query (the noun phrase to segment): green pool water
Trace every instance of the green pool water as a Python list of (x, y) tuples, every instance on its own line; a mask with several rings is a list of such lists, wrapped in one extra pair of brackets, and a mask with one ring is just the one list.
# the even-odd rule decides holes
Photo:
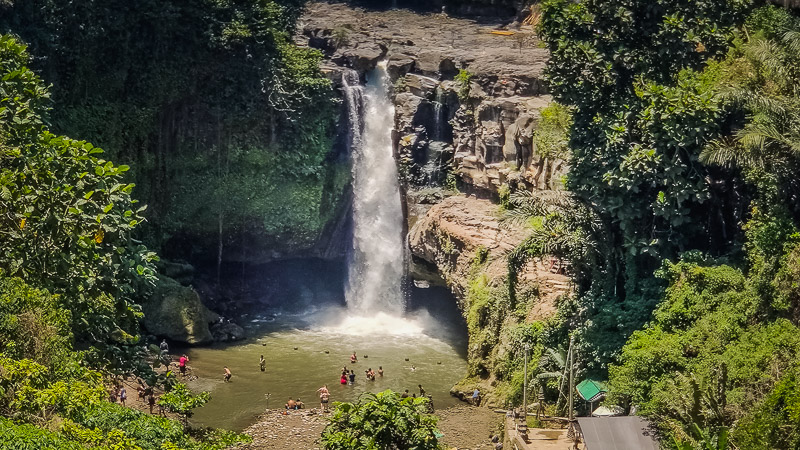
[[(206, 406), (197, 410), (193, 420), (193, 424), (241, 430), (255, 422), (256, 418), (268, 408), (282, 407), (289, 397), (299, 398), (310, 407), (319, 407), (316, 390), (326, 383), (331, 393), (331, 401), (355, 401), (363, 392), (378, 392), (388, 389), (417, 393), (420, 383), (432, 397), (436, 408), (451, 406), (458, 401), (449, 395), (450, 388), (466, 373), (466, 339), (463, 323), (452, 299), (441, 293), (424, 292), (411, 312), (401, 318), (379, 314), (372, 317), (352, 317), (340, 306), (329, 306), (294, 314), (271, 312), (241, 318), (250, 337), (236, 344), (187, 349), (193, 375), (199, 378), (188, 384), (194, 389), (210, 391), (212, 399)], [(339, 385), (340, 374), (344, 366), (355, 371), (357, 379), (353, 385)], [(377, 372), (379, 366), (383, 366), (384, 376), (369, 382), (363, 372), (370, 367)], [(231, 382), (223, 382), (223, 366), (228, 366), (233, 375)], [(267, 361), (266, 372), (260, 372), (259, 360), (262, 353)], [(349, 357), (354, 350), (358, 354), (359, 362), (351, 365)]]

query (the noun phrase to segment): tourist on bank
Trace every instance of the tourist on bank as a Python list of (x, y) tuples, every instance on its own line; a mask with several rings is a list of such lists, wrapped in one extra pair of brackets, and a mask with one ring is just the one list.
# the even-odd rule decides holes
[(150, 414), (153, 414), (153, 409), (156, 403), (155, 396), (154, 396), (152, 391), (151, 390), (149, 397), (148, 395), (147, 401), (149, 406)]
[(425, 391), (421, 384), (418, 385), (420, 396), (421, 397), (425, 397)]
[(260, 370), (263, 372), (265, 372), (266, 367), (266, 363), (265, 359), (263, 355), (260, 356), (260, 361), (259, 366), (260, 364)]
[(229, 382), (232, 376), (232, 374), (230, 370), (227, 366), (224, 366), (224, 380), (225, 382)]
[(475, 388), (475, 389), (472, 396), (472, 402), (474, 406), (479, 406), (480, 404), (480, 392), (478, 388)]
[(298, 409), (296, 401), (289, 397), (288, 401), (285, 405), (285, 408), (288, 410), (294, 410)]
[(184, 353), (179, 359), (179, 367), (181, 375), (184, 376), (186, 375), (186, 365), (189, 360), (189, 359)]
[(127, 394), (127, 392), (124, 386), (122, 386), (119, 391), (119, 396), (122, 406), (126, 406)]
[(144, 402), (146, 399), (146, 390), (144, 385), (142, 381), (140, 380), (137, 388), (138, 400)]
[(297, 409), (302, 409), (304, 408), (304, 404), (298, 397), (295, 401)]
[(404, 399), (409, 397), (409, 390), (407, 389), (401, 394), (401, 398)]

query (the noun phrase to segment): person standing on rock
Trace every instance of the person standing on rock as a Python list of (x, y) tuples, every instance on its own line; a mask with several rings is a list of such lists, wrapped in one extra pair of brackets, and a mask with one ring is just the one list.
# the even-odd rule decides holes
[(472, 402), (474, 406), (479, 406), (480, 404), (480, 392), (478, 388), (475, 388), (475, 389), (472, 396)]
[(418, 385), (418, 386), (420, 394), (420, 397), (425, 397), (425, 391), (421, 384)]
[(260, 368), (261, 372), (265, 372), (266, 367), (266, 363), (265, 359), (263, 355), (261, 355), (260, 358)]

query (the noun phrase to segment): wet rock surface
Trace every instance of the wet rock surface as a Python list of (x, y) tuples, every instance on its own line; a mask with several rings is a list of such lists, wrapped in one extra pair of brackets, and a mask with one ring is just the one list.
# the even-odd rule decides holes
[[(315, 2), (310, 4), (301, 20), (296, 42), (320, 49), (327, 58), (325, 69), (335, 82), (345, 68), (356, 70), (363, 76), (384, 59), (394, 87), (394, 102), (396, 109), (396, 151), (402, 178), (409, 190), (446, 185), (450, 174), (470, 189), (496, 194), (502, 185), (529, 190), (552, 188), (566, 169), (565, 161), (538, 157), (532, 138), (542, 111), (551, 101), (542, 74), (549, 56), (530, 27), (506, 26), (513, 18), (476, 21), (437, 13), (422, 14), (407, 10), (368, 10), (339, 3)], [(469, 80), (458, 75), (463, 69)]]
[(183, 286), (173, 279), (160, 275), (154, 291), (150, 298), (141, 305), (144, 313), (143, 325), (149, 333), (176, 341), (191, 344), (211, 343), (214, 339), (208, 325), (218, 320), (219, 316), (203, 305), (196, 291), (189, 287)]

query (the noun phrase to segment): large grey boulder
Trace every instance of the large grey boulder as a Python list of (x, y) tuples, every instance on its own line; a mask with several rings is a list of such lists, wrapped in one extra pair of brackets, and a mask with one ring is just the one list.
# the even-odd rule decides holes
[(165, 337), (175, 341), (191, 344), (201, 344), (213, 342), (213, 336), (209, 329), (209, 324), (218, 321), (220, 317), (203, 305), (198, 295), (192, 288), (183, 286), (173, 279), (160, 275), (154, 291), (150, 298), (142, 304), (144, 316), (142, 324), (149, 333), (161, 337)]

